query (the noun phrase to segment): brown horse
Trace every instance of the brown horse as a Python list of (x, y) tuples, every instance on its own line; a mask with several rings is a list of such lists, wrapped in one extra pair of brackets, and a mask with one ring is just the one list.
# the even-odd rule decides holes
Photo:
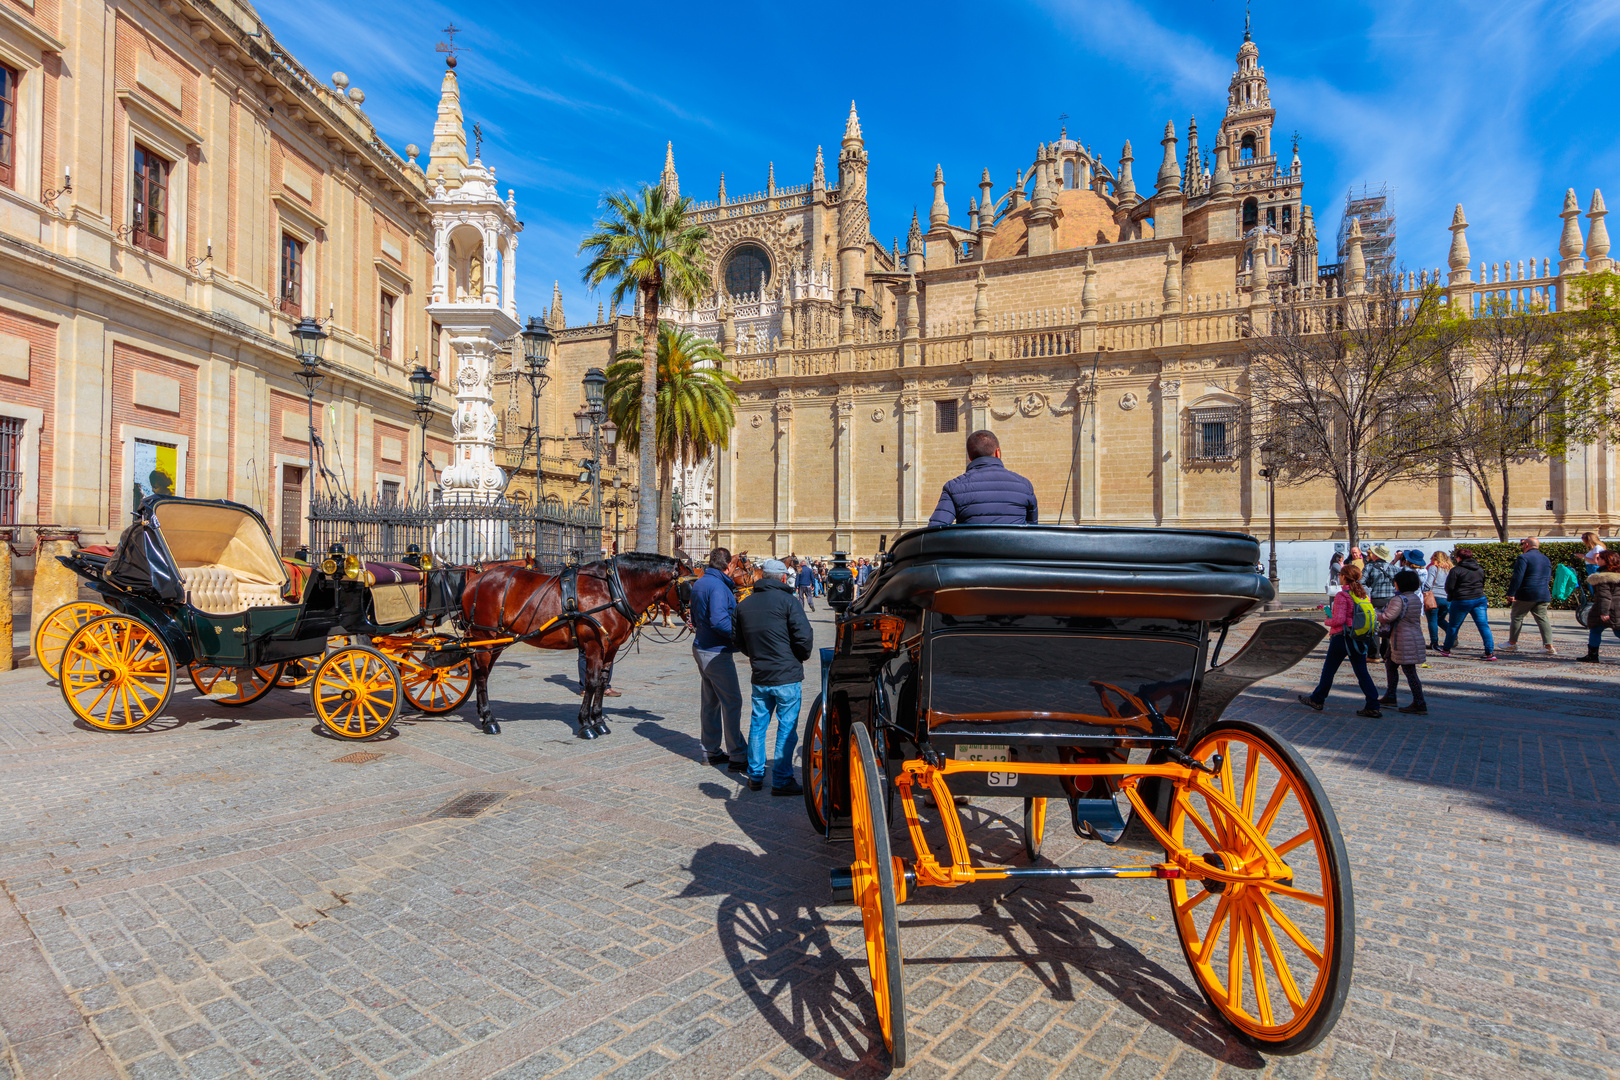
[[(667, 556), (629, 553), (558, 574), (547, 574), (518, 565), (498, 565), (485, 570), (467, 584), (462, 595), (462, 626), (470, 641), (510, 637), (542, 649), (583, 649), (587, 661), (579, 719), (578, 738), (592, 739), (611, 733), (601, 716), (608, 671), (621, 647), (631, 638), (640, 617), (659, 602), (684, 610), (678, 586), (692, 569)], [(484, 734), (500, 734), (500, 726), (488, 707), (487, 677), (508, 643), (472, 652), (470, 658), (476, 694), (476, 707)]]
[(750, 562), (747, 551), (740, 551), (733, 555), (724, 571), (740, 589), (751, 589), (753, 585), (763, 578), (764, 574), (762, 569)]

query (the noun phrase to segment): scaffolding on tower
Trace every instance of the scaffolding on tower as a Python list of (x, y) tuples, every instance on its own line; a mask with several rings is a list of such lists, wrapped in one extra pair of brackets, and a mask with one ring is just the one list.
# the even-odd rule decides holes
[(1352, 187), (1347, 193), (1345, 207), (1337, 235), (1337, 252), (1342, 265), (1348, 252), (1348, 237), (1352, 220), (1359, 220), (1363, 242), (1362, 247), (1367, 276), (1370, 281), (1393, 273), (1396, 257), (1396, 216), (1390, 206), (1389, 185), (1384, 183), (1375, 187), (1363, 185), (1359, 193)]

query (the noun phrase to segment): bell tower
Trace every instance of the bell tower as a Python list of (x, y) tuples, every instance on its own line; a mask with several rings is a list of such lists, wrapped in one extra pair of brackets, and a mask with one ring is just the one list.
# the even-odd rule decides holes
[(1261, 161), (1272, 157), (1271, 132), (1275, 115), (1271, 105), (1265, 70), (1258, 62), (1258, 49), (1253, 41), (1246, 16), (1244, 39), (1237, 55), (1237, 68), (1229, 83), (1228, 104), (1221, 128), (1231, 152), (1231, 165), (1234, 170), (1241, 168), (1246, 160)]

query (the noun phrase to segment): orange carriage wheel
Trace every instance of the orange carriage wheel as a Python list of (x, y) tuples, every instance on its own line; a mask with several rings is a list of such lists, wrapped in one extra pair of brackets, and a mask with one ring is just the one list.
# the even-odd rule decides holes
[(369, 647), (346, 646), (329, 653), (316, 670), (312, 686), (312, 700), (317, 716), (330, 732), (340, 737), (355, 740), (375, 739), (387, 733), (393, 727), (403, 696), (401, 680), (397, 669), (383, 654)]
[(76, 631), (92, 619), (113, 614), (110, 608), (95, 601), (72, 601), (54, 609), (45, 616), (34, 630), (32, 637), (32, 653), (50, 679), (58, 679), (62, 654), (67, 642)]
[[(1169, 836), (1209, 865), (1236, 872), (1262, 870), (1271, 858), (1281, 859), (1292, 876), (1246, 884), (1171, 878), (1168, 887), (1179, 941), (1202, 993), (1248, 1046), (1278, 1054), (1297, 1054), (1316, 1046), (1332, 1028), (1344, 1005), (1352, 979), (1354, 912), (1349, 862), (1337, 822), (1320, 783), (1296, 750), (1266, 728), (1243, 721), (1218, 721), (1191, 749), (1192, 756), (1208, 763), (1220, 754), (1218, 774), (1202, 778), (1226, 798), (1221, 801), (1195, 789), (1178, 788), (1170, 811)], [(1254, 835), (1236, 824), (1232, 807), (1253, 827)]]
[(449, 643), (455, 640), (447, 635), (434, 634), (412, 640), (398, 648), (383, 645), (383, 650), (399, 667), (405, 698), (413, 708), (423, 715), (442, 715), (458, 709), (465, 703), (473, 688), (473, 675), (470, 660), (465, 658), (451, 667), (435, 667), (426, 662), (433, 642)]
[(883, 783), (869, 730), (862, 724), (851, 725), (854, 745), (850, 758), (850, 792), (855, 862), (850, 866), (855, 903), (860, 907), (874, 1001), (894, 1069), (904, 1066), (906, 1058), (905, 1012), (901, 949), (898, 932), (896, 875), (902, 872), (891, 852)]
[(195, 663), (187, 668), (190, 679), (199, 694), (211, 698), (218, 704), (231, 707), (240, 707), (258, 701), (279, 684), (283, 668), (280, 663), (265, 665), (249, 669), (228, 668)]
[(1029, 861), (1034, 862), (1039, 859), (1041, 850), (1047, 813), (1047, 799), (1043, 797), (1025, 797), (1024, 802), (1024, 847)]
[(170, 652), (156, 632), (134, 618), (115, 614), (90, 620), (70, 637), (61, 653), (60, 680), (64, 700), (78, 718), (98, 729), (122, 732), (140, 730), (163, 712), (174, 689), (175, 671)]
[(307, 686), (312, 682), (317, 661), (313, 658), (303, 658), (284, 662), (276, 684), (281, 689), (297, 689)]
[(817, 832), (826, 835), (825, 805), (828, 783), (824, 711), (822, 697), (818, 694), (811, 707), (805, 733), (805, 741), (802, 753), (803, 791), (808, 815)]

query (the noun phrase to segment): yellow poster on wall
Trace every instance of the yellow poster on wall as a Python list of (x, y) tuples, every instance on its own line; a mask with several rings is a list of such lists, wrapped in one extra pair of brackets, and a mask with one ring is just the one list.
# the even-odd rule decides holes
[(151, 495), (178, 495), (178, 450), (177, 445), (139, 439), (135, 439), (131, 472), (134, 501), (136, 505)]

